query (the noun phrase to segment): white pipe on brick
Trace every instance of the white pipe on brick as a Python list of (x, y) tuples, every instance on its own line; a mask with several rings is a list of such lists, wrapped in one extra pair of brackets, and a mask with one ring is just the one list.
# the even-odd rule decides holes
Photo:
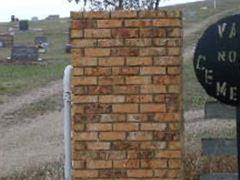
[(72, 71), (73, 67), (70, 65), (66, 66), (66, 67), (64, 71), (63, 84), (63, 91), (64, 109), (64, 139), (65, 153), (64, 172), (65, 180), (71, 180), (72, 178), (72, 166), (71, 139), (71, 79)]

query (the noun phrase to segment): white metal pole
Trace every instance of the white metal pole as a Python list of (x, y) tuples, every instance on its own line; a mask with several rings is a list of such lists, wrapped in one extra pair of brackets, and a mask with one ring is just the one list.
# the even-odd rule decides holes
[(71, 78), (73, 66), (69, 65), (65, 68), (64, 72), (63, 85), (63, 90), (64, 108), (64, 143), (65, 153), (64, 172), (65, 180), (71, 180), (72, 178), (72, 166), (71, 139)]
[(214, 9), (218, 8), (217, 7), (217, 5), (216, 0), (212, 0), (214, 1)]

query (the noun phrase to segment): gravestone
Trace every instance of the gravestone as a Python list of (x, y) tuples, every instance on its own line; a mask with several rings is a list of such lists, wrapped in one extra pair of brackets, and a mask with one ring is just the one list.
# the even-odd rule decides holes
[(22, 31), (28, 31), (29, 29), (29, 24), (28, 20), (20, 20), (19, 23), (19, 30)]
[(14, 36), (10, 34), (0, 34), (0, 41), (2, 45), (0, 47), (5, 48), (9, 48), (13, 46), (14, 42)]
[(70, 44), (66, 44), (65, 49), (65, 53), (71, 53), (72, 45)]
[(37, 61), (39, 57), (38, 49), (36, 47), (22, 46), (15, 46), (12, 48), (11, 55), (11, 60), (16, 61), (24, 62), (33, 61)]
[(35, 37), (35, 38), (34, 42), (40, 53), (45, 53), (48, 49), (49, 44), (48, 43), (47, 37), (43, 36), (39, 36)]

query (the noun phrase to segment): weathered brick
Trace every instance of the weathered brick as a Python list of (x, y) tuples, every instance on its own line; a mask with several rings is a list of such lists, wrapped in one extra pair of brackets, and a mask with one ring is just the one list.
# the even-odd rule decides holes
[(181, 77), (179, 76), (169, 76), (164, 75), (160, 76), (154, 76), (153, 78), (153, 82), (154, 84), (158, 84), (171, 85), (169, 84), (175, 85), (180, 84), (181, 80)]
[(99, 102), (102, 103), (120, 103), (125, 102), (125, 97), (124, 96), (116, 95), (102, 95), (104, 96), (99, 96)]
[(100, 28), (111, 28), (122, 27), (123, 23), (123, 21), (118, 19), (113, 19), (109, 20), (98, 20), (97, 23), (97, 27)]
[(84, 37), (87, 38), (110, 38), (111, 36), (111, 30), (109, 29), (84, 29)]
[(113, 112), (118, 113), (137, 113), (138, 111), (138, 105), (136, 104), (113, 104)]
[(154, 19), (152, 23), (153, 26), (158, 27), (180, 27), (181, 25), (181, 20), (177, 19)]
[(79, 76), (83, 75), (83, 71), (84, 73), (83, 68), (79, 68), (77, 67), (73, 69), (73, 76)]
[(96, 170), (73, 170), (73, 176), (77, 178), (91, 178), (98, 177), (98, 171)]
[(140, 166), (140, 160), (119, 160), (117, 161), (113, 161), (113, 168), (124, 168), (122, 169), (128, 168), (126, 169), (133, 168), (139, 168)]
[(164, 104), (141, 104), (140, 107), (140, 111), (144, 113), (155, 112), (166, 112), (166, 105)]
[(139, 178), (144, 177), (152, 177), (153, 175), (153, 171), (151, 170), (137, 169), (135, 170), (128, 170), (127, 173), (128, 177), (141, 177)]
[(124, 84), (124, 77), (122, 76), (100, 76), (99, 78), (98, 76), (98, 81), (99, 85), (115, 85)]
[(170, 168), (181, 168), (181, 163), (180, 159), (170, 159), (168, 162), (169, 169)]
[(140, 71), (142, 75), (143, 73), (143, 75), (150, 74), (166, 74), (166, 68), (164, 67), (158, 66), (160, 67), (156, 66), (152, 66), (150, 67), (141, 67)]
[(126, 102), (135, 103), (143, 103), (152, 102), (152, 96), (150, 95), (129, 95), (128, 97), (127, 95), (127, 99)]
[(98, 39), (97, 42), (98, 42), (98, 46), (101, 47), (116, 47), (123, 46), (124, 44), (123, 39)]
[(160, 46), (167, 47), (165, 46), (170, 47), (179, 47), (183, 44), (182, 43), (180, 39), (166, 38), (154, 38), (153, 41), (153, 45), (158, 46)]
[(112, 37), (115, 38), (135, 38), (139, 37), (139, 29), (127, 28), (121, 28), (117, 29), (112, 29)]
[(155, 156), (157, 157), (155, 158), (180, 158), (182, 154), (181, 151), (173, 151), (166, 150), (162, 151), (156, 152)]
[(151, 82), (151, 77), (149, 76), (128, 76), (130, 77), (126, 77), (126, 84), (134, 84), (132, 85), (137, 84), (150, 84)]
[(115, 58), (111, 57), (107, 57), (103, 58), (99, 58), (98, 63), (99, 61), (99, 66), (120, 66), (124, 65), (124, 58), (122, 57), (113, 57)]
[(85, 75), (90, 76), (104, 76), (111, 75), (112, 71), (111, 68), (107, 67), (109, 68), (103, 67), (97, 67), (91, 68), (93, 67), (89, 68), (91, 67), (87, 68), (85, 68)]
[(92, 28), (96, 28), (96, 21), (92, 20), (83, 19), (79, 20), (72, 20), (71, 23), (71, 28), (74, 29), (79, 29)]
[(125, 20), (125, 21), (124, 23), (126, 27), (147, 27), (152, 26), (152, 21), (153, 20), (149, 19), (142, 20), (136, 19), (132, 20)]
[(102, 48), (85, 48), (85, 56), (88, 57), (100, 57), (109, 56), (110, 54), (110, 49)]
[(146, 131), (162, 131), (166, 130), (167, 126), (166, 123), (141, 123), (141, 130)]
[(72, 83), (74, 86), (83, 85), (92, 85), (97, 84), (97, 78), (95, 77), (88, 77), (82, 76), (80, 77), (73, 77), (72, 82)]
[(92, 58), (82, 57), (83, 58), (75, 59), (73, 62), (73, 66), (81, 66), (79, 67), (86, 66), (97, 66), (97, 58), (93, 57)]
[(106, 160), (121, 160), (126, 159), (126, 152), (122, 151), (103, 151), (105, 152), (100, 152), (99, 155), (99, 159)]
[(136, 131), (140, 128), (139, 127), (138, 123), (117, 123), (113, 124), (113, 130), (116, 131)]
[(73, 102), (76, 103), (88, 103), (97, 102), (98, 101), (98, 97), (97, 96), (93, 96), (86, 95), (82, 96), (73, 96)]
[(105, 18), (103, 19), (108, 18), (110, 17), (110, 13), (109, 12), (101, 11), (91, 11), (87, 12), (84, 12), (83, 15), (84, 18), (93, 18), (100, 19)]
[(146, 159), (148, 160), (141, 160), (141, 167), (144, 168), (154, 168), (152, 169), (159, 168), (167, 168), (167, 160), (165, 159), (156, 159), (152, 160)]
[(159, 37), (161, 38), (166, 37), (166, 30), (162, 28), (156, 28), (158, 29), (154, 28), (141, 28), (140, 31), (140, 35), (139, 33), (140, 38), (155, 38)]
[(87, 168), (90, 169), (105, 169), (112, 168), (112, 161), (98, 160), (88, 160), (87, 163)]
[(87, 145), (87, 149), (90, 150), (109, 150), (110, 148), (110, 143), (108, 142), (88, 142)]
[(72, 29), (70, 35), (71, 33), (71, 38), (83, 38), (83, 30), (76, 30)]
[(161, 150), (166, 149), (167, 145), (167, 143), (165, 142), (160, 142), (162, 141), (157, 142), (151, 141), (153, 142), (142, 142), (141, 145), (141, 149), (148, 150)]
[(100, 140), (104, 140), (102, 141), (106, 140), (108, 141), (111, 140), (124, 140), (126, 137), (126, 133), (124, 132), (100, 132), (99, 135)]
[(179, 28), (168, 28), (167, 30), (166, 28), (167, 35), (166, 33), (167, 37), (172, 37), (170, 38), (175, 37), (173, 38), (178, 37), (182, 37), (182, 30)]
[(75, 168), (76, 169), (81, 169), (85, 168), (85, 162), (84, 161), (76, 160), (74, 162), (73, 160), (73, 165)]
[(137, 12), (135, 11), (128, 11), (119, 10), (115, 11), (112, 11), (111, 13), (111, 17), (114, 18), (133, 18), (137, 17)]
[(164, 66), (173, 65), (180, 65), (181, 62), (179, 58), (170, 56), (164, 56), (166, 57), (162, 56), (164, 57), (159, 56), (161, 57), (154, 57), (154, 65), (160, 65)]
[(88, 93), (91, 94), (98, 95), (96, 94), (100, 95), (105, 94), (110, 94), (114, 91), (113, 90), (112, 86), (101, 86), (97, 85), (99, 86), (89, 86), (88, 89)]
[(114, 94), (136, 94), (140, 92), (140, 86), (136, 85), (123, 85), (119, 86), (114, 86), (113, 89)]
[(127, 46), (142, 47), (151, 46), (152, 44), (152, 40), (149, 38), (145, 38), (141, 39), (126, 39), (125, 41), (125, 45)]
[(86, 141), (97, 140), (98, 138), (98, 134), (95, 132), (79, 132), (81, 133), (76, 133), (73, 135), (73, 139), (75, 140), (82, 141)]
[(134, 48), (130, 47), (132, 48), (112, 48), (111, 51), (111, 56), (138, 56), (139, 54), (139, 50), (138, 48)]
[(112, 68), (113, 74), (114, 75), (135, 75), (139, 74), (140, 71), (138, 67), (114, 67)]
[(88, 47), (96, 47), (97, 45), (97, 40), (91, 39), (73, 39), (71, 45), (72, 43), (73, 48), (77, 48)]
[(170, 93), (180, 93), (181, 89), (179, 85), (169, 85), (168, 88), (167, 92)]
[(166, 86), (162, 85), (159, 85), (151, 84), (149, 85), (142, 85), (141, 88), (141, 93), (149, 93), (147, 94), (151, 93), (155, 94), (156, 93), (166, 93), (167, 91), (167, 90)]
[(83, 13), (81, 12), (75, 12), (71, 11), (70, 15), (71, 19), (75, 20), (80, 19), (84, 18), (83, 17)]
[(166, 55), (167, 51), (166, 52), (166, 48), (160, 47), (151, 47), (147, 48), (144, 48), (140, 50), (140, 56), (161, 56)]
[(132, 66), (138, 66), (142, 65), (140, 66), (148, 65), (152, 65), (152, 58), (150, 57), (127, 57), (127, 65)]
[(130, 132), (128, 133), (128, 137), (127, 139), (131, 141), (141, 141), (152, 140), (153, 136), (152, 137), (152, 132)]
[(91, 103), (93, 104), (88, 104), (84, 106), (84, 111), (85, 113), (92, 114), (97, 113), (95, 114), (102, 113), (111, 113), (112, 111), (112, 106), (109, 104), (103, 104)]
[(172, 56), (180, 56), (181, 54), (181, 49), (177, 47), (169, 47), (167, 50), (167, 55)]
[(89, 131), (111, 131), (112, 129), (112, 124), (110, 123), (90, 123), (86, 125), (86, 130)]
[[(177, 75), (181, 73), (181, 67), (177, 66), (173, 67), (168, 67), (167, 69), (167, 73), (170, 75)], [(178, 77), (179, 77), (179, 76), (178, 75)]]

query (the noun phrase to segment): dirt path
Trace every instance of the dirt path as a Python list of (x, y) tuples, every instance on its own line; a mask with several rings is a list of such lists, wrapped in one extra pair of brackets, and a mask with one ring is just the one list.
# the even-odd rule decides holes
[[(8, 174), (14, 171), (21, 171), (28, 168), (42, 163), (56, 161), (62, 156), (63, 152), (63, 112), (57, 112), (57, 111), (26, 121), (29, 123), (24, 123), (5, 129), (0, 127), (0, 177)], [(1, 117), (6, 113), (16, 111), (25, 104), (29, 104), (35, 102), (62, 91), (62, 80), (52, 82), (44, 87), (33, 90), (19, 97), (10, 98), (8, 102), (0, 105), (0, 121), (4, 121), (5, 119)], [(214, 129), (217, 125), (218, 130), (227, 126), (230, 128), (235, 125), (233, 122), (219, 121), (207, 121), (203, 119), (203, 110), (198, 111), (190, 111), (185, 113), (185, 131), (189, 134), (199, 131), (200, 132), (204, 129)], [(226, 10), (203, 21), (190, 29), (184, 30), (184, 37), (186, 39), (204, 27), (211, 22), (228, 13), (232, 12), (234, 10)], [(191, 57), (193, 53), (192, 46), (185, 47), (184, 55), (185, 59), (187, 56)]]

